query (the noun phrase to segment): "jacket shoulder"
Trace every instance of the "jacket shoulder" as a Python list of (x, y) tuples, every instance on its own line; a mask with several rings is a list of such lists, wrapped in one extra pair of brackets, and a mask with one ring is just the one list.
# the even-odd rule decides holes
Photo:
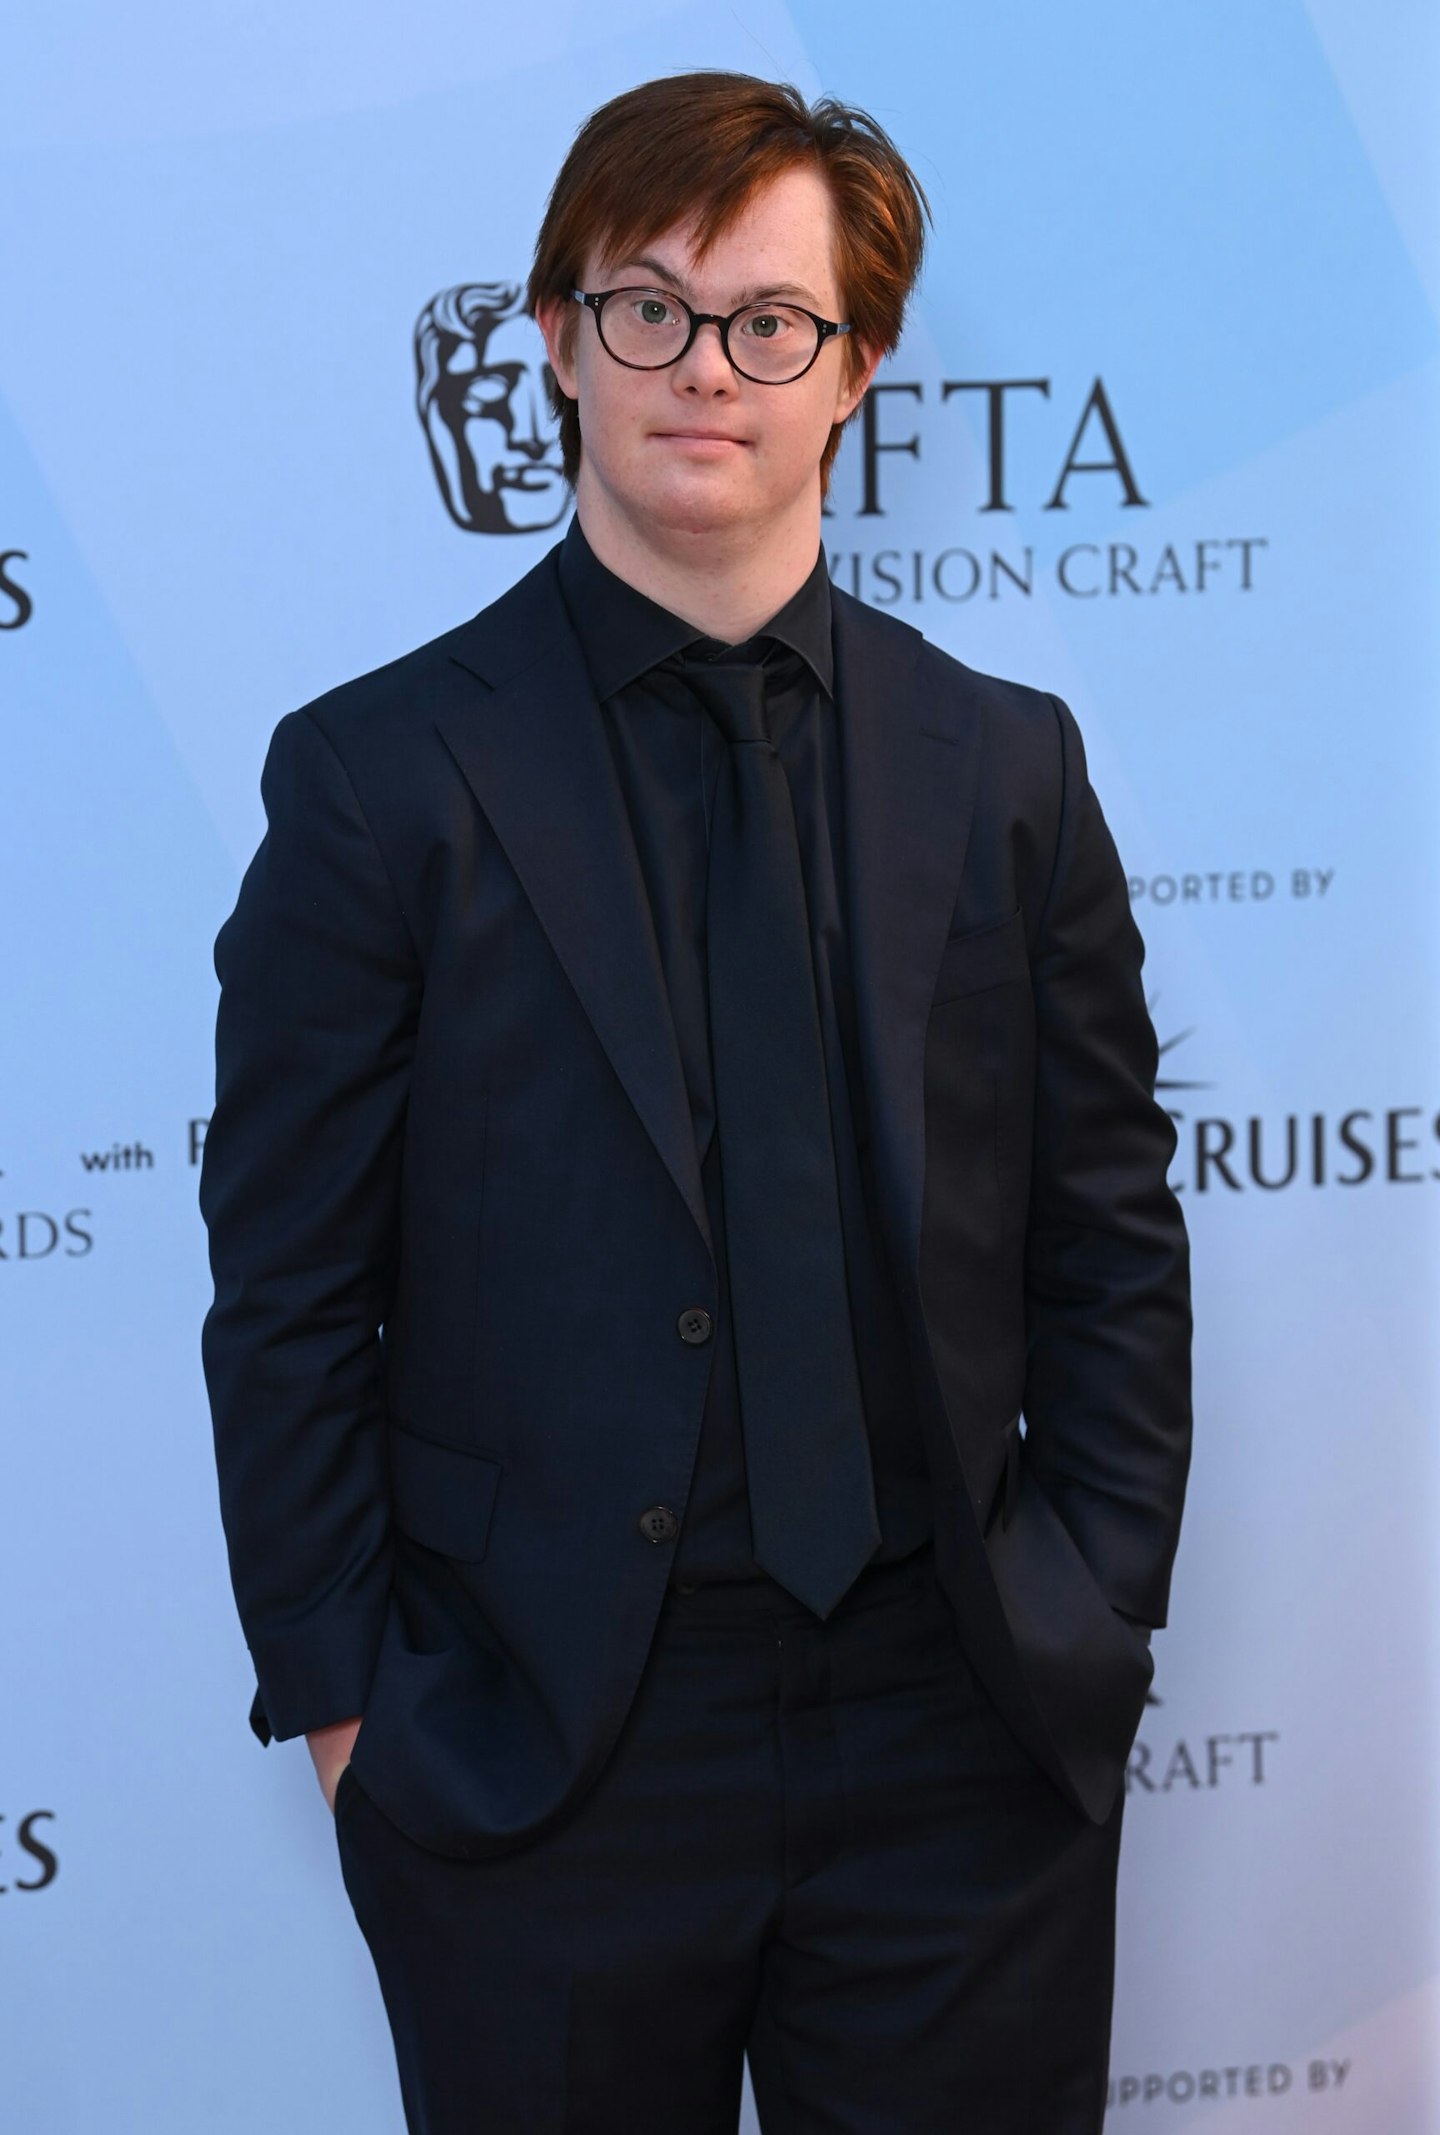
[(555, 563), (558, 547), (481, 610), (424, 642), (366, 672), (337, 684), (297, 708), (299, 713), (319, 727), (345, 762), (372, 763), (432, 730), (436, 711), (458, 694), (473, 693), (475, 676), (496, 683), (541, 656), (551, 636), (550, 602), (558, 597)]
[(1056, 696), (1038, 687), (978, 670), (933, 642), (913, 626), (832, 585), (832, 600), (844, 611), (847, 628), (866, 639), (884, 659), (912, 668), (921, 688), (949, 714), (965, 720), (981, 720), (994, 747), (1022, 757), (1033, 756), (1059, 770), (1060, 726), (1065, 712)]
[(995, 725), (1006, 739), (1022, 744), (1033, 739), (1051, 748), (1056, 740), (1057, 708), (1055, 697), (1039, 687), (977, 669), (926, 639), (921, 657), (933, 689), (963, 700), (974, 712)]

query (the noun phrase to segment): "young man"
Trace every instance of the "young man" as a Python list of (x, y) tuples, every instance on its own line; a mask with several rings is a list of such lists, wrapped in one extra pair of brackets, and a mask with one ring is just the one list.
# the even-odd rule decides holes
[(309, 1740), (393, 2030), (409, 2127), (434, 2135), (704, 2135), (735, 2126), (746, 2052), (766, 2135), (1090, 2135), (1103, 2121), (1124, 1765), (1152, 1673), (1146, 1626), (1164, 1624), (1190, 1449), (1188, 1260), (1126, 882), (1061, 700), (974, 672), (828, 584), (820, 500), (841, 429), (899, 330), (921, 256), (923, 197), (891, 142), (865, 115), (745, 76), (700, 74), (646, 84), (600, 109), (580, 132), (546, 209), (529, 292), (549, 353), (576, 516), (562, 542), (502, 599), (439, 639), (281, 719), (262, 776), (270, 825), (219, 940), (218, 1088), (201, 1183), (217, 1291), (204, 1338), (232, 1578), (258, 1678), (256, 1732)]

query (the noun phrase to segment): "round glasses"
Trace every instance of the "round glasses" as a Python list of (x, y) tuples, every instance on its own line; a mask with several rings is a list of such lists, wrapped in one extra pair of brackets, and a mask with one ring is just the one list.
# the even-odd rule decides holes
[[(595, 293), (572, 289), (572, 297), (593, 312), (602, 346), (613, 359), (631, 369), (654, 370), (673, 364), (686, 354), (703, 324), (716, 325), (726, 358), (740, 375), (754, 382), (773, 384), (792, 382), (806, 373), (828, 339), (851, 331), (851, 324), (831, 321), (790, 303), (753, 304), (724, 315), (696, 312), (683, 299), (652, 288), (629, 287)], [(732, 344), (732, 333), (741, 351), (738, 357)]]

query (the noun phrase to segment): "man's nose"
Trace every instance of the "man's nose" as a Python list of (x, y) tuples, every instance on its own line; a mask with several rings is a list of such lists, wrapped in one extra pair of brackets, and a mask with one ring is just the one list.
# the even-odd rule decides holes
[(709, 393), (735, 389), (737, 376), (726, 354), (718, 325), (708, 322), (699, 327), (694, 340), (683, 358), (671, 368), (676, 390), (695, 390)]

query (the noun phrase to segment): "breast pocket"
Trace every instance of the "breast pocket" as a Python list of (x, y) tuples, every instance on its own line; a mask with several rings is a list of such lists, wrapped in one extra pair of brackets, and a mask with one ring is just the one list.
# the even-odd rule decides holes
[(932, 1005), (1029, 977), (1022, 911), (1018, 909), (996, 921), (949, 936), (945, 944), (937, 976)]

